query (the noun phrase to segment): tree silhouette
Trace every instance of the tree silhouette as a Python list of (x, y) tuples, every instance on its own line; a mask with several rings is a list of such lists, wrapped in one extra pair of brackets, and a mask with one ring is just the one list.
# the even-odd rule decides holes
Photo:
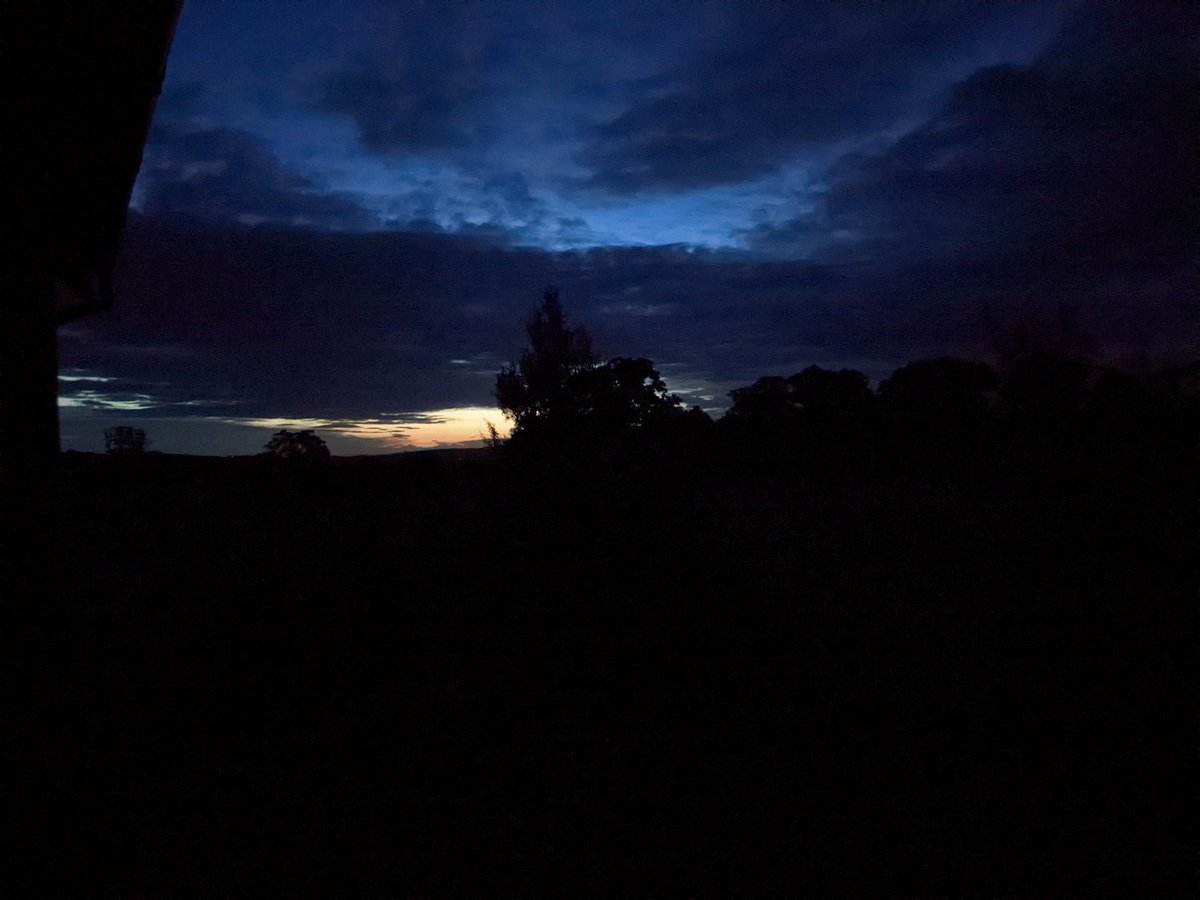
[(326, 460), (330, 458), (330, 452), (324, 440), (318, 436), (311, 430), (296, 432), (281, 430), (275, 434), (265, 447), (266, 454), (281, 459)]
[(916, 361), (903, 366), (880, 384), (879, 391), (889, 437), (887, 451), (892, 465), (923, 478), (938, 480), (949, 477), (978, 476), (989, 445), (992, 412), (989, 394), (997, 387), (996, 375), (988, 365), (955, 357), (942, 357)]
[(783, 376), (763, 376), (748, 387), (736, 389), (730, 392), (733, 405), (722, 419), (729, 424), (735, 424), (756, 432), (774, 432), (794, 426), (800, 418), (800, 409), (794, 401), (792, 388)]
[(681, 399), (670, 393), (650, 359), (618, 357), (577, 374), (569, 380), (570, 392), (576, 401), (576, 414), (593, 433), (606, 434), (651, 428), (681, 413)]
[(996, 387), (996, 375), (986, 364), (953, 357), (942, 357), (916, 361), (903, 366), (880, 384), (880, 395), (890, 411), (925, 422), (973, 420), (988, 407), (986, 393)]
[(735, 448), (752, 452), (756, 465), (772, 464), (789, 468), (796, 466), (808, 472), (820, 471), (830, 475), (860, 467), (866, 456), (867, 432), (874, 399), (866, 375), (855, 370), (830, 371), (815, 365), (788, 377), (770, 376), (758, 379), (754, 384), (730, 392), (733, 404), (721, 421), (721, 427)]
[(650, 359), (618, 357), (605, 362), (598, 361), (585, 328), (568, 328), (557, 292), (546, 292), (542, 305), (529, 319), (525, 328), (531, 342), (516, 365), (505, 366), (497, 377), (495, 396), (502, 411), (514, 422), (513, 437), (517, 442), (532, 440), (551, 442), (578, 439), (593, 439), (650, 428), (681, 411), (681, 400), (667, 391), (665, 384)]
[(873, 399), (867, 376), (856, 370), (829, 371), (815, 365), (788, 377), (769, 376), (758, 379), (753, 385), (731, 391), (733, 405), (726, 415), (730, 423), (738, 423), (755, 431), (774, 432), (798, 426), (801, 422), (810, 425), (857, 415), (865, 411)]
[(858, 415), (868, 407), (874, 398), (869, 386), (869, 380), (865, 374), (856, 370), (844, 369), (835, 372), (814, 365), (788, 378), (792, 401), (801, 408), (808, 419)]
[(584, 328), (568, 329), (557, 291), (550, 290), (545, 293), (541, 307), (525, 323), (530, 345), (522, 354), (518, 363), (506, 365), (498, 375), (494, 393), (501, 411), (514, 422), (513, 436), (557, 431), (574, 416), (577, 407), (569, 386), (571, 378), (589, 370), (596, 364), (590, 337)]
[(147, 443), (146, 435), (144, 430), (128, 426), (116, 426), (105, 431), (106, 452), (110, 455), (130, 456), (143, 454)]

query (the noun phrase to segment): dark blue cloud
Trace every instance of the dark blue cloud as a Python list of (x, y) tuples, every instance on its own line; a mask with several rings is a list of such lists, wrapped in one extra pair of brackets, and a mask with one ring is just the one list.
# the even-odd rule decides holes
[(997, 255), (1052, 276), (1055, 271), (1179, 265), (1187, 251), (1196, 171), (1195, 144), (1197, 81), (1188, 35), (1195, 34), (1196, 17), (1186, 6), (1087, 7), (1047, 52), (1031, 66), (999, 66), (980, 70), (958, 85), (939, 113), (881, 153), (847, 155), (826, 174), (826, 187), (811, 214), (784, 225), (760, 229), (753, 237), (759, 249), (786, 255), (789, 250), (834, 258), (902, 262), (923, 258), (972, 259)]
[(459, 56), (445, 56), (438, 54), (421, 66), (400, 66), (389, 69), (366, 62), (353, 65), (327, 75), (320, 85), (315, 107), (321, 111), (347, 115), (353, 120), (364, 144), (370, 149), (382, 152), (419, 152), (468, 146), (490, 137), (473, 114), (487, 95), (469, 62)]
[[(544, 254), (507, 251), (477, 240), (434, 233), (323, 234), (309, 230), (202, 225), (194, 220), (131, 217), (115, 279), (119, 301), (114, 309), (63, 333), (62, 364), (113, 378), (158, 385), (151, 394), (165, 405), (204, 397), (214, 409), (235, 406), (245, 415), (364, 416), (387, 410), (422, 410), (487, 400), (498, 358), (487, 363), (487, 378), (448, 360), (482, 358), (505, 347), (497, 338), (506, 328), (519, 333), (520, 320), (539, 286), (550, 279), (551, 262)], [(103, 392), (110, 384), (87, 385)]]
[[(556, 248), (601, 243), (689, 240), (708, 246), (728, 246), (771, 204), (773, 185), (751, 184), (798, 165), (811, 172), (851, 147), (882, 138), (936, 108), (955, 79), (989, 63), (1029, 60), (1058, 27), (1063, 5), (969, 7), (949, 2), (910, 7), (627, 2), (603, 5), (526, 3), (492, 5), (280, 4), (197, 7), (182, 20), (164, 111), (197, 127), (232, 127), (263, 137), (285, 166), (312, 182), (337, 186), (363, 202), (386, 228), (428, 219), (444, 230), (513, 235), (521, 242)], [(682, 194), (716, 186), (731, 189), (683, 208)], [(529, 196), (514, 204), (509, 183), (522, 178)], [(194, 191), (180, 189), (182, 205), (196, 206)]]
[[(340, 30), (354, 34), (340, 55), (297, 77), (306, 109), (348, 117), (369, 151), (392, 156), (436, 155), (460, 150), (477, 159), (496, 144), (534, 125), (539, 142), (572, 141), (594, 121), (598, 105), (628, 102), (648, 79), (641, 70), (657, 73), (679, 56), (694, 52), (694, 40), (713, 17), (698, 6), (687, 12), (675, 6), (629, 2), (604, 5), (525, 3), (513, 2), (503, 8), (482, 4), (387, 6), (373, 3), (357, 7), (360, 28)], [(542, 147), (526, 146), (532, 159)]]
[(673, 389), (687, 391), (689, 400), (718, 410), (727, 404), (726, 391), (765, 374), (788, 374), (812, 364), (859, 367), (878, 380), (909, 359), (935, 354), (986, 355), (993, 328), (1087, 297), (1080, 321), (1107, 359), (1128, 352), (1186, 350), (1188, 308), (1170, 281), (1155, 285), (1142, 276), (1119, 279), (1079, 270), (1050, 274), (1000, 258), (970, 264), (949, 260), (888, 269), (767, 261), (682, 247), (616, 248), (560, 254), (500, 248), (489, 241), (439, 233), (323, 234), (307, 230), (202, 226), (189, 221), (132, 218), (115, 282), (119, 301), (114, 310), (73, 325), (62, 333), (62, 365), (112, 381), (72, 382), (66, 391), (81, 407), (161, 415), (356, 420), (455, 407), (489, 405), (496, 372), (524, 346), (523, 321), (547, 283), (562, 288), (570, 320), (588, 327), (601, 354), (643, 356), (656, 360)]
[(309, 179), (289, 170), (269, 151), (262, 140), (244, 131), (225, 128), (198, 128), (158, 122), (150, 135), (134, 197), (144, 213), (153, 216), (185, 214), (208, 220), (248, 224), (277, 223), (338, 230), (378, 228), (378, 218), (362, 209), (351, 197), (327, 191)]
[(1034, 26), (1016, 42), (1018, 49), (979, 51), (989, 29), (1006, 30), (1020, 24), (1020, 16), (998, 16), (995, 10), (958, 4), (931, 4), (918, 13), (905, 6), (804, 7), (757, 5), (741, 7), (738, 25), (730, 30), (728, 43), (719, 52), (696, 59), (660, 90), (654, 85), (624, 112), (598, 129), (582, 160), (592, 169), (591, 185), (613, 192), (686, 190), (755, 179), (804, 150), (864, 136), (922, 111), (930, 96), (937, 97), (959, 53), (1019, 54), (1045, 30)]

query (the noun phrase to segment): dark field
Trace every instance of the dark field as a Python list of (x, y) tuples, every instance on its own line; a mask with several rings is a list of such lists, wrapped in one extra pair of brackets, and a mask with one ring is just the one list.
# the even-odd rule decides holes
[(61, 548), (45, 571), (46, 615), (17, 626), (13, 673), (24, 700), (8, 723), (18, 754), (9, 776), (15, 865), (5, 881), (24, 893), (659, 894), (1179, 894), (1194, 888), (1195, 722), (1192, 713), (1196, 549), (1192, 487), (1154, 480), (1057, 492), (1000, 484), (974, 489), (887, 478), (814, 480), (701, 458), (574, 462), (499, 457), (483, 452), (289, 466), (256, 459), (112, 458), (67, 454), (60, 463)]

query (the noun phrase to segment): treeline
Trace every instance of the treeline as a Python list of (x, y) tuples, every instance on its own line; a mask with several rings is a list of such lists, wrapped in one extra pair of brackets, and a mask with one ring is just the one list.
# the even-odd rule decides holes
[(1146, 378), (1066, 357), (1036, 351), (1017, 359), (1000, 371), (984, 363), (949, 357), (916, 361), (901, 368), (871, 392), (864, 374), (851, 370), (832, 372), (814, 366), (789, 377), (768, 377), (731, 393), (735, 404), (715, 426), (728, 443), (770, 465), (795, 464), (811, 473), (913, 478), (971, 485), (995, 480), (1018, 481), (1034, 488), (1072, 489), (1089, 484), (1150, 482), (1191, 468), (1196, 447), (1197, 395), (1193, 392), (1194, 370)]
[(994, 483), (1057, 491), (1150, 487), (1194, 478), (1200, 416), (1200, 363), (1151, 375), (1139, 375), (1096, 364), (1061, 347), (1027, 347), (1009, 355), (999, 366), (953, 357), (920, 360), (901, 367), (874, 390), (863, 372), (810, 367), (789, 376), (768, 376), (731, 392), (732, 406), (715, 422), (698, 407), (687, 409), (679, 397), (669, 393), (650, 359), (597, 360), (585, 329), (567, 327), (557, 293), (550, 292), (526, 325), (531, 344), (519, 361), (500, 372), (495, 392), (498, 403), (514, 424), (511, 450), (550, 450), (570, 454), (636, 454), (669, 448), (681, 455), (710, 457), (740, 468), (805, 477), (903, 478), (981, 488)]

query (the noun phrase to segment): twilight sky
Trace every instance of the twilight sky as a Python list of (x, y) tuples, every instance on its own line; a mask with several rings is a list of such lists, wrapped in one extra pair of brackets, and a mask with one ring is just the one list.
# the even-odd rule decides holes
[(1069, 305), (1101, 360), (1158, 364), (1186, 359), (1198, 344), (1195, 266), (1198, 16), (1188, 3), (974, 3), (348, 2), (186, 0), (135, 194), (116, 276), (117, 307), (59, 329), (64, 448), (102, 449), (104, 427), (136, 423), (163, 452), (255, 453), (278, 427), (316, 427), (336, 453), (367, 453), (474, 440), (499, 416), (490, 394), (497, 370), (525, 345), (522, 322), (548, 284), (561, 288), (569, 320), (588, 327), (601, 354), (652, 357), (673, 391), (718, 415), (731, 388), (812, 365), (860, 368), (876, 381), (909, 360), (947, 352), (988, 359), (993, 335), (1021, 324), (1048, 328)]

